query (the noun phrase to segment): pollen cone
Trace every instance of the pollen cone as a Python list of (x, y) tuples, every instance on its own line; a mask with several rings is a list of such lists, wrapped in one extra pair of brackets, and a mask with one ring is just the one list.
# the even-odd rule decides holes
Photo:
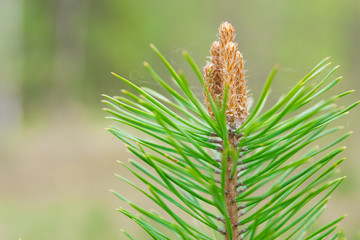
[[(226, 118), (229, 128), (236, 129), (244, 123), (248, 114), (247, 107), (247, 91), (245, 79), (244, 63), (242, 55), (238, 50), (238, 45), (235, 41), (235, 30), (231, 24), (227, 22), (225, 22), (220, 25), (218, 36), (218, 41), (214, 41), (210, 49), (211, 57), (210, 56), (211, 61), (206, 64), (204, 68), (204, 77), (205, 87), (219, 109), (222, 105), (225, 87), (225, 86), (229, 86), (229, 92), (226, 101)], [(210, 115), (214, 120), (214, 113), (210, 101), (205, 91), (204, 90), (205, 100)]]

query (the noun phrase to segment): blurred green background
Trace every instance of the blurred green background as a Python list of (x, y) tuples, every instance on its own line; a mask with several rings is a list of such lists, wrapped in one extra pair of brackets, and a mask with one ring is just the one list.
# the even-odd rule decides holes
[[(247, 80), (252, 95), (256, 99), (272, 66), (278, 62), (281, 67), (272, 90), (274, 99), (287, 90), (318, 62), (329, 54), (335, 64), (342, 64), (335, 76), (345, 76), (334, 93), (352, 89), (360, 89), (360, 0), (307, 0), (297, 1), (275, 0), (270, 1), (210, 0), (133, 0), (0, 0), (0, 239), (51, 240), (77, 239), (81, 240), (110, 239), (124, 239), (120, 229), (127, 229), (138, 239), (147, 239), (135, 224), (115, 211), (121, 203), (108, 190), (112, 188), (133, 198), (138, 197), (136, 192), (114, 177), (113, 172), (130, 175), (116, 163), (117, 158), (124, 160), (129, 157), (121, 143), (103, 129), (111, 123), (104, 119), (105, 114), (101, 111), (101, 94), (118, 95), (123, 85), (109, 73), (116, 72), (135, 83), (155, 88), (159, 88), (142, 66), (142, 61), (146, 60), (161, 72), (166, 79), (171, 79), (149, 47), (149, 43), (154, 43), (175, 66), (188, 71), (181, 53), (182, 49), (187, 49), (200, 66), (205, 64), (211, 42), (215, 40), (218, 26), (224, 20), (230, 21), (236, 29), (239, 46), (246, 60)], [(354, 130), (354, 134), (345, 141), (348, 149), (345, 153), (347, 160), (342, 166), (342, 174), (349, 176), (332, 197), (324, 218), (332, 219), (345, 213), (350, 214), (341, 224), (350, 239), (354, 238), (360, 228), (360, 183), (359, 112), (356, 108), (350, 115), (338, 122), (345, 126), (345, 131)], [(344, 100), (341, 104), (349, 104), (359, 99), (359, 94), (355, 92)], [(203, 93), (198, 82), (194, 80), (193, 87), (200, 97)], [(144, 201), (145, 207), (151, 208), (152, 204)]]

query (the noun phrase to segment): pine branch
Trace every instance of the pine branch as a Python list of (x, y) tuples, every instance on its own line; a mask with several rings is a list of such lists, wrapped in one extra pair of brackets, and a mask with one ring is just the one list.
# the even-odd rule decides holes
[[(224, 22), (219, 29), (218, 40), (212, 44), (210, 61), (201, 71), (187, 52), (182, 53), (204, 87), (205, 104), (195, 96), (184, 73), (176, 72), (155, 46), (151, 45), (177, 84), (177, 89), (170, 86), (148, 63), (144, 63), (150, 74), (167, 92), (166, 96), (155, 90), (137, 86), (127, 79), (114, 74), (134, 91), (122, 90), (122, 96), (112, 97), (105, 95), (104, 103), (111, 107), (104, 110), (113, 116), (108, 118), (142, 132), (141, 136), (129, 133), (116, 126), (107, 129), (126, 144), (127, 148), (143, 165), (134, 160), (121, 164), (145, 185), (141, 186), (120, 175), (118, 177), (166, 212), (165, 216), (149, 211), (114, 191), (114, 195), (137, 211), (143, 218), (122, 208), (118, 210), (134, 221), (154, 239), (249, 239), (253, 240), (290, 239), (322, 239), (332, 234), (343, 216), (311, 232), (312, 225), (324, 210), (331, 194), (345, 178), (336, 176), (335, 170), (345, 159), (337, 156), (346, 148), (336, 146), (352, 133), (346, 133), (324, 146), (316, 146), (317, 141), (343, 129), (327, 126), (346, 114), (360, 102), (355, 103), (345, 108), (336, 105), (335, 101), (353, 92), (348, 91), (329, 98), (323, 98), (324, 94), (336, 86), (342, 77), (331, 79), (338, 66), (331, 68), (327, 58), (320, 62), (274, 105), (269, 108), (265, 107), (278, 66), (273, 68), (253, 109), (248, 106), (247, 85), (245, 81), (244, 61), (235, 41), (235, 31), (231, 24)], [(168, 229), (173, 235), (169, 236), (156, 228), (154, 222)], [(339, 230), (331, 239), (342, 239), (343, 233)], [(178, 211), (186, 214), (193, 222), (179, 216)], [(128, 232), (123, 231), (127, 238), (133, 239)]]

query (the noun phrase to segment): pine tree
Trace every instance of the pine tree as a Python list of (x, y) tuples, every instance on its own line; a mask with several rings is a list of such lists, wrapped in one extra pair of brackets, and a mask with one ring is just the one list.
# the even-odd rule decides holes
[[(342, 129), (328, 125), (348, 113), (359, 101), (345, 108), (333, 104), (336, 100), (353, 92), (349, 91), (324, 99), (324, 94), (338, 83), (342, 77), (330, 79), (338, 66), (331, 68), (327, 57), (317, 65), (271, 107), (264, 108), (278, 65), (271, 71), (260, 96), (253, 108), (249, 104), (243, 57), (235, 40), (235, 31), (231, 23), (225, 22), (219, 27), (218, 40), (211, 45), (210, 60), (201, 72), (187, 52), (183, 54), (203, 86), (205, 102), (197, 98), (184, 74), (175, 70), (155, 46), (151, 45), (170, 73), (178, 88), (174, 88), (164, 81), (148, 63), (143, 63), (152, 76), (170, 96), (168, 97), (152, 89), (137, 86), (127, 79), (114, 74), (138, 94), (123, 90), (123, 96), (105, 96), (104, 102), (112, 107), (104, 109), (113, 116), (109, 118), (142, 132), (141, 137), (128, 133), (116, 126), (107, 129), (126, 144), (127, 148), (139, 161), (119, 162), (145, 185), (138, 185), (118, 174), (120, 179), (129, 184), (167, 213), (165, 217), (156, 212), (147, 210), (126, 198), (126, 194), (112, 193), (142, 215), (140, 216), (123, 208), (117, 209), (138, 224), (154, 239), (227, 239), (269, 240), (274, 239), (323, 239), (329, 235), (334, 239), (343, 239), (343, 233), (337, 230), (337, 225), (345, 216), (340, 217), (323, 226), (314, 227), (314, 223), (324, 210), (331, 194), (345, 178), (336, 176), (336, 167), (345, 160), (337, 156), (346, 147), (333, 148), (351, 133), (346, 133), (329, 144), (321, 147), (314, 146), (314, 142)], [(187, 214), (192, 220), (178, 216), (178, 211)], [(171, 231), (165, 233), (158, 229), (159, 224)], [(133, 239), (128, 232), (123, 231), (129, 239)]]

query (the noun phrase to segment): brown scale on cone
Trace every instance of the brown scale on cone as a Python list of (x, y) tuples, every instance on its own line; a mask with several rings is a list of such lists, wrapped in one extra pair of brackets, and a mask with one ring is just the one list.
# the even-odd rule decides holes
[[(221, 93), (221, 89), (219, 88), (218, 84), (215, 83), (215, 79), (214, 77), (216, 69), (214, 64), (208, 62), (204, 68), (204, 80), (205, 86), (208, 90), (212, 98), (216, 101), (222, 98), (221, 97), (219, 94)], [(207, 106), (209, 113), (210, 114), (212, 118), (214, 118), (214, 114), (208, 97), (207, 96), (206, 92), (204, 92), (204, 96), (205, 96), (207, 102), (208, 102)]]
[[(228, 125), (231, 129), (235, 129), (241, 126), (244, 122), (248, 114), (247, 107), (247, 91), (245, 79), (244, 63), (242, 55), (238, 50), (238, 44), (234, 42), (235, 36), (235, 30), (231, 24), (227, 22), (225, 22), (220, 25), (218, 36), (218, 41), (213, 42), (210, 52), (211, 54), (211, 62), (206, 65), (204, 69), (204, 76), (205, 86), (219, 108), (221, 104), (226, 84), (229, 86), (229, 93), (226, 105), (226, 117)], [(204, 93), (207, 107), (210, 115), (214, 118), (214, 114), (211, 105), (210, 101), (207, 97), (206, 93)]]

